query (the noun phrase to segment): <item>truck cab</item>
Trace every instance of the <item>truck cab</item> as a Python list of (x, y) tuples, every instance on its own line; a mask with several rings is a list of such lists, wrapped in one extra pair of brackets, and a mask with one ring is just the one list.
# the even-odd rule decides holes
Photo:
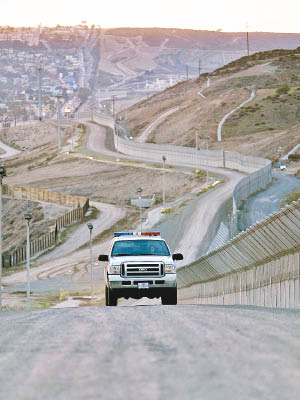
[(176, 269), (175, 261), (184, 259), (181, 253), (177, 253), (172, 255), (169, 248), (164, 239), (162, 239), (159, 232), (119, 232), (114, 234), (114, 237), (110, 246), (108, 255), (100, 255), (98, 259), (107, 263), (104, 269), (106, 306), (116, 306), (119, 298), (130, 298), (139, 299), (143, 297), (154, 298), (161, 298), (162, 304), (177, 304), (177, 292)]

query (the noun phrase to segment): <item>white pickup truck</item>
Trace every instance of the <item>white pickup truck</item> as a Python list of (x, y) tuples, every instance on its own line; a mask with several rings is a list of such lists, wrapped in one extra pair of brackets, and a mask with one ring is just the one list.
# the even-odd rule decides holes
[(143, 297), (153, 298), (157, 298), (161, 297), (162, 304), (177, 304), (177, 288), (175, 260), (182, 260), (183, 256), (179, 253), (171, 255), (170, 251), (164, 239), (162, 239), (159, 232), (126, 232), (122, 233), (115, 233), (109, 251), (109, 255), (100, 255), (98, 259), (107, 263), (104, 269), (106, 306), (116, 306), (119, 298), (132, 298), (139, 299)]

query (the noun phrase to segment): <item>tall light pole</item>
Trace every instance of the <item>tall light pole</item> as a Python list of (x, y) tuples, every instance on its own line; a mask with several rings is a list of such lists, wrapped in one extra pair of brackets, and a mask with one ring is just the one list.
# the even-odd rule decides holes
[(188, 82), (189, 78), (189, 73), (188, 66), (186, 63), (186, 79)]
[(119, 128), (117, 124), (117, 121), (115, 120), (114, 124), (116, 139), (117, 139), (116, 142), (116, 149), (118, 156), (119, 154), (118, 148), (119, 142)]
[(92, 223), (88, 223), (87, 225), (90, 232), (90, 258), (91, 276), (91, 285), (92, 299), (94, 299), (94, 271), (93, 266), (92, 249), (92, 235), (93, 225)]
[(38, 78), (39, 86), (38, 90), (39, 104), (39, 121), (42, 121), (42, 112), (41, 95), (41, 74), (42, 68), (39, 64), (37, 67), (38, 73)]
[[(139, 204), (140, 212), (140, 229), (142, 233), (142, 206), (141, 201), (140, 202), (140, 206)], [(142, 189), (143, 191), (142, 187), (138, 187), (137, 190), (137, 191), (139, 194), (139, 200), (141, 200), (142, 200)]]
[(113, 95), (112, 98), (112, 115), (114, 119), (115, 117), (115, 95)]
[(58, 149), (61, 150), (61, 126), (60, 109), (60, 99), (62, 96), (61, 94), (57, 94), (56, 96), (57, 100), (57, 124), (58, 142)]
[(4, 165), (0, 165), (0, 313), (2, 310), (2, 269), (3, 265), (2, 260), (2, 183), (3, 177), (7, 176), (6, 175), (6, 169)]
[(201, 60), (199, 56), (199, 62), (198, 66), (199, 74), (199, 79), (201, 75)]
[(198, 169), (198, 132), (196, 129), (195, 134), (195, 141), (196, 157), (196, 169)]
[(163, 155), (162, 157), (163, 165), (163, 208), (165, 208), (165, 199), (166, 195), (165, 180), (165, 168), (166, 156)]
[(209, 139), (211, 137), (207, 136), (206, 137), (206, 162), (207, 166), (206, 164), (207, 168), (206, 175), (206, 187), (208, 188), (209, 175), (208, 166), (208, 155)]
[(26, 267), (27, 275), (27, 295), (26, 297), (27, 311), (30, 311), (30, 264), (30, 229), (29, 227), (30, 221), (32, 217), (32, 213), (28, 211), (24, 213), (24, 216), (27, 223), (27, 240), (26, 253), (27, 263)]
[(281, 164), (281, 161), (282, 147), (280, 146), (278, 146), (278, 150), (279, 160), (279, 168)]

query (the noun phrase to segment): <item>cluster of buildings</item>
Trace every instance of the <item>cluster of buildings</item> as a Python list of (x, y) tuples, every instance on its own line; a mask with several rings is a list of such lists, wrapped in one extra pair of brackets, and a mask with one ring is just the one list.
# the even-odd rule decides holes
[[(74, 43), (67, 40), (65, 47), (61, 34), (73, 35), (69, 30), (63, 33), (60, 28), (46, 28), (41, 33), (42, 29), (6, 28), (0, 28), (0, 122), (4, 123), (39, 119), (39, 84), (41, 89), (42, 117), (51, 118), (56, 114), (57, 95), (61, 95), (64, 104), (75, 98), (81, 86), (82, 77), (86, 68), (80, 45), (87, 36), (87, 30), (83, 27), (80, 31), (80, 35), (75, 35)], [(77, 100), (72, 104), (80, 104)], [(58, 45), (55, 45), (57, 39)]]

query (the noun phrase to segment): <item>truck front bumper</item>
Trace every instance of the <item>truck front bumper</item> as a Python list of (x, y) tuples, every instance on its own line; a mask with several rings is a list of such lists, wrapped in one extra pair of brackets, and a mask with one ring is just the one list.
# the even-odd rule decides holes
[(176, 274), (167, 274), (162, 277), (136, 277), (124, 278), (119, 275), (108, 275), (108, 283), (111, 290), (121, 289), (125, 289), (130, 291), (130, 289), (134, 290), (138, 289), (138, 283), (148, 283), (149, 289), (139, 289), (142, 290), (163, 289), (166, 288), (177, 288)]

